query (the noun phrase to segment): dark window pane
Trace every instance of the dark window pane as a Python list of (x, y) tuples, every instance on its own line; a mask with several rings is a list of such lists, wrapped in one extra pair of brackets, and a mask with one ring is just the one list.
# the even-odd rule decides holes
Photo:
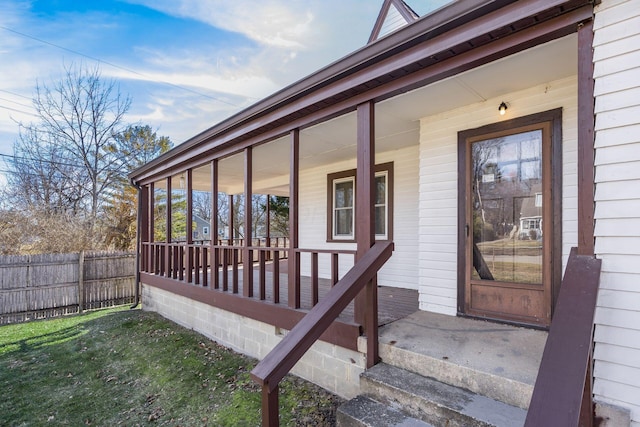
[(350, 181), (335, 183), (335, 208), (352, 207), (353, 205), (353, 183), (354, 182)]
[(382, 175), (375, 178), (376, 193), (375, 198), (375, 204), (377, 205), (382, 204), (386, 204), (386, 176)]
[(375, 235), (386, 235), (386, 212), (385, 206), (380, 206), (375, 208)]
[(352, 229), (353, 222), (352, 209), (343, 209), (335, 211), (335, 236), (351, 236), (353, 233), (353, 227)]

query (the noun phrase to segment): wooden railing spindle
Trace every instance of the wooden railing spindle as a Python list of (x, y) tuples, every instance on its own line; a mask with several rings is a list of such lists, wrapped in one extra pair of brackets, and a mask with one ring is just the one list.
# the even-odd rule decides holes
[(312, 306), (315, 306), (318, 302), (319, 298), (318, 268), (318, 252), (311, 252), (311, 286), (312, 302)]
[(232, 292), (236, 295), (239, 291), (239, 287), (238, 280), (239, 276), (238, 272), (239, 256), (239, 250), (234, 248), (231, 249), (232, 253)]
[(201, 250), (199, 246), (195, 246), (193, 249), (193, 256), (194, 254), (193, 263), (193, 280), (194, 284), (199, 285), (200, 283), (200, 269), (201, 261), (200, 263)]
[(208, 286), (209, 266), (208, 250), (206, 246), (202, 246), (202, 284), (203, 288)]
[(227, 292), (229, 288), (228, 285), (228, 276), (229, 254), (229, 249), (223, 247), (222, 252), (223, 259), (222, 264), (222, 270), (223, 292)]
[(274, 251), (273, 254), (273, 302), (278, 305), (280, 302), (279, 294), (280, 290), (280, 279), (279, 274), (280, 276), (279, 261), (279, 251)]
[(265, 264), (267, 251), (258, 251), (259, 263), (259, 300), (265, 300), (266, 296), (266, 271)]

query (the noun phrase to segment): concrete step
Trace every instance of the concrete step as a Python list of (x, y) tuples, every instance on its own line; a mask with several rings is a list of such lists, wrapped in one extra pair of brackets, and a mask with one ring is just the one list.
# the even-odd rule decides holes
[(397, 409), (380, 403), (367, 397), (361, 395), (347, 402), (337, 409), (337, 425), (341, 427), (433, 427), (432, 425), (418, 419), (411, 417)]
[(511, 427), (523, 425), (526, 417), (526, 410), (503, 403), (458, 387), (452, 386), (430, 378), (402, 369), (381, 362), (361, 375), (361, 393), (370, 398), (392, 408), (401, 408), (404, 413), (413, 418), (418, 419), (436, 426), (459, 427)]
[(451, 385), (524, 409), (528, 407), (547, 336), (546, 332), (490, 322), (436, 314), (422, 311), (380, 328), (380, 356), (383, 362), (436, 380)]

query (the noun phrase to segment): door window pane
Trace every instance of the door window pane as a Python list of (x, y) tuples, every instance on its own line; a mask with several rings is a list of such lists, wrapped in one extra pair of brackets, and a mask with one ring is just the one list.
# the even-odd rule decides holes
[(472, 167), (472, 208), (473, 258), (472, 279), (535, 284), (542, 284), (542, 269), (543, 239), (542, 226), (544, 222), (542, 206), (542, 130), (527, 132), (471, 143)]

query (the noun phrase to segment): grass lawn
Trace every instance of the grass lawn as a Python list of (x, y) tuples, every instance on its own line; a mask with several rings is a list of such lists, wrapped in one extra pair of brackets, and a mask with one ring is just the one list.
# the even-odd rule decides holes
[[(260, 426), (260, 391), (248, 376), (257, 360), (243, 356), (217, 344), (197, 333), (179, 326), (153, 313), (125, 308), (93, 311), (87, 314), (0, 327), (0, 426), (81, 425), (108, 426), (122, 425), (131, 426), (163, 425), (172, 426)], [(340, 399), (318, 387), (293, 376), (288, 376), (280, 386), (280, 403), (281, 425), (334, 425), (336, 406), (341, 403)]]

